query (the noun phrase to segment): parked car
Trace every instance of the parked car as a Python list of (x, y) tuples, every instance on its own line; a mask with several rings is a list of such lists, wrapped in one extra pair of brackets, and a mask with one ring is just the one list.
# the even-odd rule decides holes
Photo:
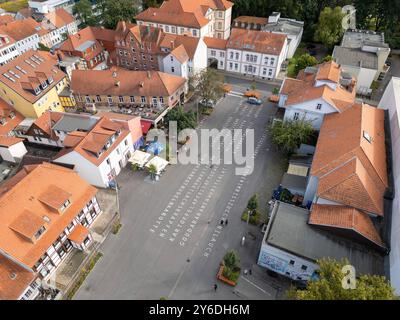
[(262, 100), (255, 97), (249, 97), (247, 101), (250, 104), (256, 105), (260, 105), (262, 104)]
[(211, 108), (215, 107), (215, 101), (211, 99), (203, 99), (199, 101), (200, 104), (206, 107), (210, 107)]

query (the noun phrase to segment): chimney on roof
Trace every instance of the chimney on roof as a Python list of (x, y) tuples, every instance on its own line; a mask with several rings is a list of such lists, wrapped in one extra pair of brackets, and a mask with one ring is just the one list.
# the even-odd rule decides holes
[(148, 79), (151, 79), (151, 75), (150, 71), (147, 71), (147, 75)]
[(171, 50), (174, 50), (174, 41), (171, 40), (170, 42), (171, 46)]
[(142, 80), (140, 83), (139, 81), (139, 86), (142, 87), (144, 87), (144, 82)]
[(120, 81), (116, 81), (115, 84), (116, 87), (120, 87)]

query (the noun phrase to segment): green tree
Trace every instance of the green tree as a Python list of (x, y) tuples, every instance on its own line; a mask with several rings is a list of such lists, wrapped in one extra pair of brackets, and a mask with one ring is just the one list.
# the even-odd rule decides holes
[(170, 121), (176, 121), (177, 123), (177, 128), (178, 132), (184, 129), (189, 128), (195, 128), (197, 124), (196, 117), (196, 113), (192, 111), (186, 112), (185, 112), (181, 106), (177, 106), (168, 112), (165, 118), (166, 124)]
[(345, 15), (342, 11), (341, 7), (336, 7), (333, 9), (329, 7), (325, 7), (320, 14), (318, 24), (317, 24), (314, 36), (315, 41), (321, 42), (326, 48), (332, 49), (334, 45), (338, 43), (342, 36), (344, 31), (342, 25), (342, 20)]
[(397, 299), (394, 293), (394, 290), (384, 276), (370, 275), (362, 275), (356, 280), (355, 289), (344, 289), (342, 285), (342, 280), (346, 274), (342, 272), (342, 268), (350, 263), (346, 259), (339, 261), (331, 259), (322, 259), (317, 262), (319, 266), (318, 275), (318, 280), (308, 282), (306, 290), (299, 290), (291, 289), (288, 293), (288, 297), (300, 300), (390, 300)]
[(307, 67), (316, 65), (318, 62), (316, 58), (307, 53), (306, 53), (294, 58), (290, 59), (288, 70), (288, 76), (292, 77), (296, 77), (300, 70), (302, 70), (306, 68)]
[(252, 211), (256, 210), (258, 207), (258, 196), (259, 195), (255, 194), (249, 199), (247, 206), (247, 210), (248, 209)]
[(154, 179), (157, 173), (157, 169), (155, 165), (153, 164), (152, 164), (148, 167), (148, 171), (150, 174), (151, 179), (155, 180)]
[(206, 68), (194, 75), (193, 83), (195, 94), (203, 100), (203, 99), (207, 101), (210, 100), (216, 101), (224, 94), (223, 87), (223, 77), (215, 70), (211, 68)]
[(96, 25), (97, 21), (97, 19), (93, 12), (92, 5), (90, 1), (88, 0), (81, 0), (75, 4), (73, 8), (73, 13), (81, 22), (80, 28), (84, 28), (88, 26), (92, 26)]
[(49, 52), (51, 49), (45, 45), (41, 43), (39, 43), (38, 46), (38, 50), (40, 51), (44, 51)]
[(240, 261), (239, 257), (236, 251), (232, 250), (231, 250), (227, 252), (224, 257), (223, 260), (225, 266), (231, 269), (234, 269), (239, 267)]
[(280, 150), (290, 154), (303, 143), (308, 143), (311, 139), (315, 132), (315, 131), (310, 121), (303, 119), (298, 120), (276, 121), (269, 126), (267, 130), (271, 138), (271, 142)]
[(158, 7), (162, 4), (164, 0), (144, 0), (142, 1), (143, 9), (144, 10), (151, 7), (153, 8), (157, 8)]
[(111, 29), (115, 29), (119, 21), (133, 22), (135, 17), (138, 12), (138, 0), (101, 0), (98, 4), (102, 23), (105, 28)]

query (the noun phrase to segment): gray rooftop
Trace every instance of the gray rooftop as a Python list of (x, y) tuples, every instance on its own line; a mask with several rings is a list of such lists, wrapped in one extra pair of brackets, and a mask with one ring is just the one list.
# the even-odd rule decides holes
[(284, 173), (281, 182), (281, 186), (285, 188), (286, 188), (292, 192), (300, 192), (304, 194), (307, 184), (307, 177), (292, 174), (286, 173)]
[(86, 41), (76, 48), (77, 51), (83, 52), (87, 50), (89, 48), (95, 44), (95, 41), (91, 40), (88, 40)]
[(383, 266), (383, 257), (376, 252), (363, 246), (336, 236), (328, 232), (312, 227), (308, 224), (309, 212), (308, 210), (281, 202), (277, 202), (274, 209), (272, 223), (266, 236), (266, 241), (268, 244), (289, 252), (295, 255), (314, 261), (318, 259), (330, 257), (339, 260), (347, 258), (356, 269), (357, 274), (378, 274), (383, 275), (384, 271)]
[(284, 18), (280, 18), (277, 23), (269, 23), (262, 28), (263, 31), (277, 32), (281, 32), (286, 34), (298, 36), (302, 33), (304, 22), (291, 19)]
[(363, 68), (374, 69), (378, 69), (378, 57), (375, 53), (363, 51), (355, 48), (349, 48), (341, 46), (335, 46), (332, 56), (335, 61), (340, 65), (355, 66), (357, 67), (362, 66)]
[(61, 119), (53, 126), (53, 130), (57, 130), (67, 132), (71, 132), (76, 130), (87, 131), (91, 130), (97, 122), (99, 118), (96, 118), (88, 116), (76, 115), (72, 115), (65, 113)]
[(345, 47), (352, 48), (360, 48), (364, 45), (370, 45), (375, 47), (379, 47), (388, 48), (389, 46), (385, 42), (384, 33), (377, 32), (366, 30), (349, 30), (344, 33), (341, 45)]

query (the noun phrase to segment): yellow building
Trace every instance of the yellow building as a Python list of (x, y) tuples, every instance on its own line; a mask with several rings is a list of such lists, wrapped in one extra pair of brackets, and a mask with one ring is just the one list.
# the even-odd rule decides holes
[(11, 105), (19, 112), (26, 117), (33, 118), (37, 118), (47, 110), (63, 112), (64, 110), (60, 100), (59, 95), (68, 84), (68, 79), (66, 74), (57, 67), (57, 58), (46, 52), (36, 51), (30, 50), (5, 65), (0, 67), (0, 97)]

